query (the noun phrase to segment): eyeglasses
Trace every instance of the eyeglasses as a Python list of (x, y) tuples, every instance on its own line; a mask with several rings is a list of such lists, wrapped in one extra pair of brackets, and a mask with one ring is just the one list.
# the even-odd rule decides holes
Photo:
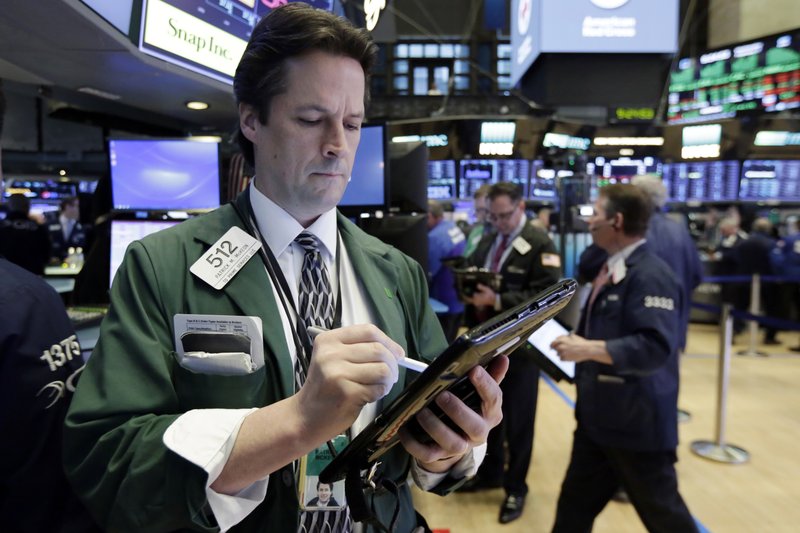
[(497, 214), (490, 212), (488, 213), (487, 218), (490, 222), (497, 222), (501, 221), (505, 222), (511, 218), (517, 210), (516, 208), (511, 210), (504, 213), (497, 213)]

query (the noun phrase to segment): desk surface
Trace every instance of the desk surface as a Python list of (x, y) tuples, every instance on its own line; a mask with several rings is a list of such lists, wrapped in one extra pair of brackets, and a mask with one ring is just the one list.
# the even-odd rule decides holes
[(74, 277), (80, 272), (82, 267), (73, 267), (51, 266), (46, 266), (44, 271), (45, 276), (62, 277)]

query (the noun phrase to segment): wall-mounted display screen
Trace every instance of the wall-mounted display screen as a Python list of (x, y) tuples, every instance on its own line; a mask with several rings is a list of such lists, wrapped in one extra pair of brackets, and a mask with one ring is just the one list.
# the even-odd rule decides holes
[(112, 283), (116, 272), (121, 264), (127, 247), (133, 242), (141, 239), (148, 235), (175, 225), (180, 222), (173, 221), (129, 220), (111, 220), (110, 249), (110, 260), (109, 283)]
[(740, 165), (739, 161), (711, 161), (709, 162), (683, 162), (664, 164), (662, 170), (664, 183), (667, 189), (669, 201), (677, 202), (698, 201), (734, 201), (738, 199)]
[(800, 201), (800, 160), (747, 160), (743, 161), (739, 196), (740, 200), (759, 201), (769, 200), (792, 201)]
[(496, 182), (497, 168), (497, 160), (460, 160), (459, 198), (472, 198), (475, 191), (485, 184), (492, 184)]
[(456, 198), (458, 195), (456, 165), (454, 160), (428, 160), (428, 198), (438, 200)]
[(361, 131), (361, 137), (355, 158), (350, 181), (341, 200), (338, 205), (342, 207), (353, 207), (357, 206), (366, 209), (384, 209), (386, 204), (386, 164), (385, 127), (381, 125), (363, 125)]
[(609, 184), (618, 183), (630, 183), (634, 176), (649, 174), (661, 174), (661, 162), (654, 157), (634, 158), (623, 157), (615, 158), (610, 158), (598, 157), (592, 162), (587, 163), (587, 173), (592, 174), (597, 176), (597, 184), (601, 187)]
[(774, 112), (800, 107), (800, 30), (740, 44), (732, 47), (711, 50), (698, 57), (682, 58), (677, 63), (677, 69), (670, 74), (667, 114), (667, 122), (680, 123), (714, 120), (733, 117), (742, 112)]
[(521, 159), (505, 159), (501, 160), (497, 160), (497, 167), (496, 182), (504, 181), (514, 183), (521, 186), (523, 198), (528, 197), (529, 185), (531, 170), (531, 164), (529, 160)]
[(556, 173), (555, 169), (545, 169), (543, 161), (539, 160), (534, 160), (532, 166), (532, 170), (528, 198), (535, 200), (544, 200), (556, 202), (558, 198), (557, 192)]
[(56, 205), (63, 199), (77, 195), (77, 185), (75, 182), (63, 181), (52, 179), (34, 179), (23, 177), (14, 177), (8, 176), (6, 179), (6, 188), (4, 192), (4, 197), (7, 198), (14, 194), (22, 194), (33, 200), (38, 200), (40, 204), (47, 201)]
[[(271, 2), (263, 0), (144, 0), (139, 46), (143, 52), (227, 83), (231, 83), (237, 66), (252, 31), (258, 21), (273, 8), (288, 2)], [(314, 7), (331, 10), (334, 0), (302, 0)]]
[(148, 139), (144, 140), (109, 140), (109, 152), (113, 205), (117, 210), (207, 210), (220, 206), (220, 185), (218, 143), (194, 141), (189, 139)]

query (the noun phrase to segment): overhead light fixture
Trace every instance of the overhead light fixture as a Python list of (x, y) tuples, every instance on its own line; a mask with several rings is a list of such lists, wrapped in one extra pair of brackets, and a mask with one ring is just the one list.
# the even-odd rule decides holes
[(116, 101), (121, 99), (121, 96), (116, 94), (110, 93), (102, 90), (87, 86), (76, 89), (80, 92), (107, 99)]
[(208, 103), (200, 101), (188, 101), (184, 104), (188, 109), (195, 110), (205, 110), (210, 107)]
[(623, 148), (619, 150), (619, 154), (622, 156), (631, 156), (635, 153), (633, 149), (629, 148)]
[(59, 171), (59, 175), (62, 176), (66, 176), (67, 173), (66, 170), (62, 169), (60, 170)]
[(664, 138), (659, 136), (660, 137), (595, 137), (593, 143), (597, 146), (662, 146), (664, 143)]

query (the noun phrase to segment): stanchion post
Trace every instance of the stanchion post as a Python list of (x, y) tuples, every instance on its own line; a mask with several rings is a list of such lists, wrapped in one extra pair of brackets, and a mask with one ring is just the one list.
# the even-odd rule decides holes
[[(767, 354), (757, 349), (758, 341), (758, 335), (759, 325), (757, 321), (751, 319), (748, 322), (748, 349), (737, 352), (738, 355), (761, 356), (766, 356)], [(761, 311), (760, 298), (761, 291), (760, 289), (761, 281), (760, 274), (753, 273), (751, 283), (750, 298), (749, 313), (753, 315), (759, 315)]]
[(723, 304), (720, 322), (720, 349), (718, 365), (716, 434), (716, 441), (699, 440), (691, 442), (691, 448), (694, 453), (702, 457), (719, 462), (730, 464), (740, 464), (749, 461), (749, 452), (739, 447), (727, 444), (725, 440), (725, 429), (727, 405), (727, 392), (728, 388), (731, 353), (731, 345), (733, 333), (733, 321), (730, 304)]

